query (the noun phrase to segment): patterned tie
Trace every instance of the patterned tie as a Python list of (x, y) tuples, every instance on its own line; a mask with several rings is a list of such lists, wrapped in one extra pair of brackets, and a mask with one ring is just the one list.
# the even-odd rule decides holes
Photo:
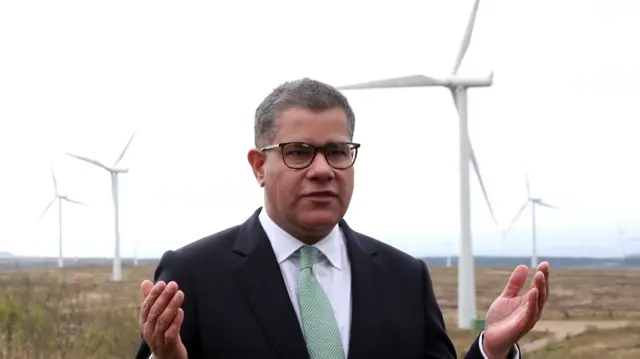
[(302, 321), (303, 331), (308, 351), (311, 359), (344, 359), (344, 351), (339, 330), (332, 307), (326, 295), (320, 285), (317, 281), (312, 267), (316, 260), (319, 250), (312, 246), (305, 245), (300, 250), (300, 261), (301, 267), (298, 280), (299, 284), (299, 303)]

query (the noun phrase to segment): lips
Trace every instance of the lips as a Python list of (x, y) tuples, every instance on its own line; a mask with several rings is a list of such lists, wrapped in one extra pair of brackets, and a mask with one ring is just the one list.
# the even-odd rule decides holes
[(332, 191), (313, 191), (315, 192), (310, 192), (304, 195), (303, 196), (303, 197), (316, 198), (322, 198), (333, 197), (337, 197), (337, 193), (336, 193)]

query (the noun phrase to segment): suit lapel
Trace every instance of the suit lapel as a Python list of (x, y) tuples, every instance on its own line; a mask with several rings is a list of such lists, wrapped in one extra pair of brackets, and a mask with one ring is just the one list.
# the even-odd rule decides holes
[(252, 311), (263, 328), (266, 335), (281, 359), (308, 358), (305, 342), (298, 320), (292, 305), (283, 279), (282, 274), (270, 242), (259, 221), (258, 216), (260, 208), (241, 226), (235, 246), (233, 251), (245, 257), (240, 262), (234, 273), (251, 307)]
[(352, 282), (352, 311), (350, 341), (348, 359), (362, 359), (376, 357), (376, 347), (383, 329), (383, 314), (380, 309), (384, 306), (381, 297), (384, 292), (378, 287), (376, 279), (380, 274), (378, 265), (373, 259), (376, 253), (375, 247), (369, 242), (361, 240), (358, 235), (348, 227), (347, 223), (343, 220), (340, 224), (346, 240), (347, 248), (351, 264)]

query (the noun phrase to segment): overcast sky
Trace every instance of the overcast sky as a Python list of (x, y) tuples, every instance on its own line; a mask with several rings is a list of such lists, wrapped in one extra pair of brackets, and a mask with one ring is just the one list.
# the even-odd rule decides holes
[[(137, 239), (141, 255), (155, 256), (247, 219), (263, 200), (245, 157), (253, 142), (253, 111), (265, 95), (282, 81), (307, 76), (336, 85), (391, 76), (417, 74), (446, 75), (451, 69), (473, 0), (369, 2), (365, 1), (275, 1), (253, 3), (140, 1), (10, 1), (0, 3), (0, 191), (0, 249), (21, 255), (57, 255), (57, 208), (37, 219), (54, 194), (48, 165), (53, 164), (61, 192), (89, 205), (85, 207), (63, 203), (65, 256), (111, 256), (113, 252), (113, 213), (108, 172), (63, 155), (68, 151), (112, 164), (135, 129), (139, 130), (122, 164), (131, 170), (120, 179), (122, 254), (131, 255)], [(530, 254), (531, 215), (528, 211), (505, 240), (500, 234), (525, 200), (524, 172), (530, 174), (532, 194), (562, 208), (537, 211), (541, 254), (618, 254), (640, 248), (640, 241), (633, 246), (628, 238), (640, 235), (640, 140), (640, 108), (640, 66), (640, 2), (631, 0), (576, 0), (554, 1), (489, 0), (481, 2), (471, 46), (459, 73), (482, 76), (495, 71), (493, 87), (469, 90), (469, 131), (500, 226), (494, 226), (474, 175), (471, 179), (474, 247), (477, 253)], [(356, 165), (356, 189), (347, 218), (352, 227), (416, 255), (456, 251), (459, 227), (457, 115), (448, 90), (441, 88), (355, 91), (346, 93), (356, 113), (355, 140), (363, 144)]]

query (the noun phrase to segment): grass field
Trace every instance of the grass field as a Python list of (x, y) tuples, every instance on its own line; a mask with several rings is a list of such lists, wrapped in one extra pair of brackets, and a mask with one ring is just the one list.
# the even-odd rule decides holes
[[(154, 267), (125, 268), (123, 284), (108, 282), (110, 268), (0, 271), (0, 358), (41, 358), (45, 359), (64, 358), (129, 358), (133, 356), (139, 343), (137, 318), (141, 297), (139, 290), (140, 281), (152, 277)], [(637, 304), (637, 298), (640, 293), (640, 271), (588, 270), (552, 270), (551, 296), (539, 326), (520, 342), (528, 358), (540, 359), (571, 358), (619, 358), (640, 357), (640, 328), (621, 323), (622, 328), (596, 329), (598, 323), (612, 323), (633, 322), (640, 319), (640, 308)], [(431, 268), (437, 298), (445, 315), (450, 334), (461, 356), (478, 333), (456, 330), (457, 272), (455, 268)], [(482, 317), (493, 300), (500, 293), (510, 274), (511, 269), (479, 269), (477, 273), (478, 315)], [(556, 342), (541, 346), (539, 341), (552, 336), (556, 336)], [(527, 347), (538, 349), (529, 353)]]

